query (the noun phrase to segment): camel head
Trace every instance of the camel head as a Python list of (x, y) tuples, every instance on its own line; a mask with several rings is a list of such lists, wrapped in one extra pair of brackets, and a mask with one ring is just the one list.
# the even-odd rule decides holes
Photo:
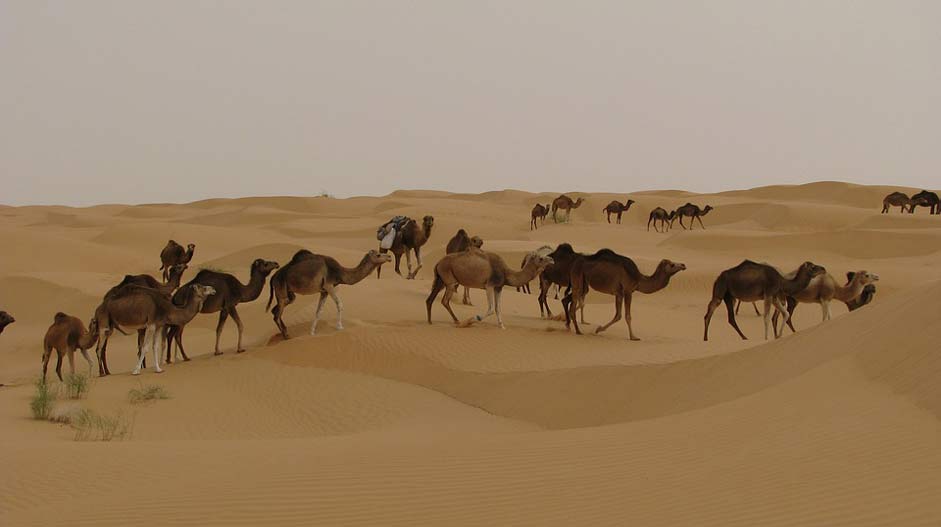
[(550, 210), (551, 206), (551, 203), (547, 203), (545, 206), (545, 210), (547, 211)]
[(192, 253), (195, 249), (195, 244), (191, 243), (187, 245), (187, 251), (188, 253)]
[(658, 264), (658, 270), (662, 269), (666, 274), (668, 276), (672, 276), (678, 273), (687, 269), (685, 264), (665, 259)]
[(388, 262), (392, 261), (392, 256), (387, 253), (381, 253), (376, 250), (370, 250), (365, 256), (364, 260), (374, 265), (381, 265)]
[(251, 266), (251, 273), (254, 274), (257, 272), (266, 277), (272, 272), (280, 267), (278, 263), (273, 261), (268, 261), (261, 258), (254, 260)]
[(470, 243), (472, 247), (478, 248), (482, 247), (483, 241), (479, 236), (474, 236), (470, 238)]
[(585, 201), (584, 198), (580, 197), (572, 204), (572, 208), (577, 208)]
[(540, 271), (546, 267), (553, 264), (554, 260), (549, 256), (544, 256), (534, 252), (528, 260), (527, 265), (533, 265)]
[(182, 276), (185, 271), (188, 267), (188, 265), (184, 263), (176, 264), (170, 267), (168, 275), (170, 277), (170, 281)]
[(94, 316), (89, 320), (88, 327), (88, 333), (93, 334), (97, 334), (99, 330), (99, 324), (97, 318)]
[(706, 214), (712, 210), (714, 210), (712, 206), (710, 205), (706, 205), (704, 209), (702, 211), (701, 215), (705, 215)]
[(864, 270), (854, 272), (847, 272), (847, 278), (848, 284), (853, 283), (864, 285), (869, 285), (879, 280), (879, 276)]
[(193, 289), (195, 298), (201, 303), (207, 298), (212, 295), (216, 294), (216, 290), (211, 286), (194, 283), (189, 286)]
[(812, 278), (826, 273), (826, 269), (822, 266), (817, 265), (809, 261), (805, 261), (798, 270), (798, 275), (802, 272), (808, 272), (810, 277)]
[(423, 217), (423, 221), (422, 224), (424, 229), (430, 229), (432, 228), (434, 224), (434, 220), (433, 216), (427, 215)]
[(14, 317), (5, 311), (0, 311), (0, 333), (2, 333), (5, 327), (15, 322)]
[(636, 204), (635, 200), (629, 199), (628, 199), (625, 205), (625, 208), (630, 208), (635, 202)]

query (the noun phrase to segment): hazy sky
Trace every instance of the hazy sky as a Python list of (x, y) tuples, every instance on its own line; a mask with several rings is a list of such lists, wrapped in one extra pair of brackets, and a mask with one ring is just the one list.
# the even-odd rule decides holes
[(546, 191), (682, 188), (703, 191), (830, 179), (941, 188), (941, 1), (668, 1), (443, 1), (78, 1), (0, 0), (0, 204), (188, 201), (207, 197), (331, 193), (341, 196), (387, 193), (398, 188), (428, 188), (472, 192), (506, 188)]

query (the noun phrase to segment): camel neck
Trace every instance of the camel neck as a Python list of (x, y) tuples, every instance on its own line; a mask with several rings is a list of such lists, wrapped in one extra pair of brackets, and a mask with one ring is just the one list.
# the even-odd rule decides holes
[(834, 290), (834, 298), (840, 301), (849, 302), (858, 298), (862, 293), (865, 287), (859, 280), (854, 279), (847, 286), (841, 286), (837, 285)]
[(662, 266), (658, 266), (658, 267), (654, 274), (649, 276), (639, 273), (638, 284), (638, 291), (645, 294), (650, 294), (658, 291), (666, 287), (669, 283), (671, 277)]
[(240, 296), (242, 302), (248, 302), (253, 301), (259, 297), (264, 287), (266, 277), (261, 271), (253, 269), (251, 273), (250, 282), (246, 285), (242, 285), (240, 282)]
[(367, 277), (375, 269), (376, 265), (369, 261), (369, 257), (367, 255), (355, 268), (347, 268), (340, 265), (339, 272), (339, 279), (338, 284), (351, 285), (355, 284)]

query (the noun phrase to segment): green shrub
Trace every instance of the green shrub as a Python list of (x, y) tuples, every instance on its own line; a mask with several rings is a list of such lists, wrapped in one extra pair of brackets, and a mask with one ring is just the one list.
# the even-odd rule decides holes
[(88, 409), (82, 409), (74, 414), (69, 422), (76, 432), (74, 437), (74, 441), (103, 441), (122, 440), (130, 438), (134, 424), (134, 420), (126, 414), (120, 411), (113, 415), (104, 415), (98, 414)]
[(55, 399), (56, 395), (53, 389), (44, 381), (40, 378), (35, 382), (36, 392), (30, 402), (30, 408), (34, 419), (41, 420), (46, 420), (50, 415), (55, 404)]
[(151, 401), (169, 399), (170, 397), (168, 392), (160, 385), (142, 385), (138, 388), (131, 389), (128, 393), (128, 399), (131, 404), (139, 404)]
[(65, 388), (67, 397), (71, 399), (80, 399), (87, 395), (90, 387), (88, 377), (81, 374), (70, 374), (65, 377)]

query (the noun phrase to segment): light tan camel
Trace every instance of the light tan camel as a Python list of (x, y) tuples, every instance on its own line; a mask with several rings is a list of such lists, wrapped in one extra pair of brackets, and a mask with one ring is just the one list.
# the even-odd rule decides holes
[(537, 219), (541, 219), (543, 224), (545, 223), (545, 219), (548, 215), (550, 211), (551, 204), (542, 205), (537, 203), (533, 208), (531, 212), (531, 222), (530, 226), (531, 230), (538, 229), (537, 223)]
[[(876, 288), (875, 284), (867, 284), (858, 298), (845, 303), (849, 311), (853, 311), (871, 303), (876, 292)], [(847, 272), (847, 285), (852, 282), (855, 276), (855, 272)]]
[[(534, 251), (530, 251), (523, 256), (520, 267), (525, 268), (529, 261), (531, 259), (536, 256), (547, 256), (555, 250), (550, 245), (544, 245)], [(527, 294), (531, 294), (530, 281), (520, 286), (516, 287), (517, 292), (522, 292)]]
[[(665, 209), (658, 207), (651, 211), (648, 219), (647, 230), (649, 232), (651, 223), (652, 223), (656, 232), (665, 232), (672, 227), (673, 221), (676, 216), (676, 211), (671, 211), (668, 213)], [(656, 228), (659, 221), (661, 225), (661, 229)]]
[[(787, 303), (788, 319), (787, 324), (792, 331), (796, 332), (792, 322), (793, 313), (799, 303), (815, 303), (821, 305), (822, 315), (822, 321), (826, 322), (832, 318), (830, 307), (830, 302), (835, 299), (848, 305), (860, 297), (867, 286), (879, 280), (878, 275), (862, 270), (853, 272), (853, 278), (844, 286), (840, 286), (829, 272), (815, 277), (808, 283), (807, 287), (786, 298)], [(784, 275), (790, 280), (796, 276), (797, 271)], [(772, 323), (777, 324), (777, 312)]]
[(444, 289), (444, 295), (441, 301), (455, 323), (460, 323), (450, 306), (450, 300), (459, 285), (485, 290), (488, 298), (488, 312), (484, 315), (479, 315), (465, 321), (461, 325), (467, 326), (476, 321), (481, 321), (495, 313), (499, 327), (506, 329), (502, 317), (500, 298), (504, 286), (516, 287), (529, 282), (552, 262), (551, 258), (537, 255), (529, 259), (526, 267), (518, 271), (511, 270), (500, 256), (477, 249), (471, 249), (463, 252), (446, 255), (435, 265), (435, 276), (431, 291), (426, 301), (428, 323), (431, 324), (431, 308), (437, 295)]
[(624, 309), (624, 317), (628, 327), (630, 340), (636, 341), (640, 339), (633, 333), (631, 312), (632, 296), (635, 291), (646, 294), (650, 294), (666, 288), (672, 276), (686, 269), (685, 264), (664, 260), (659, 263), (654, 274), (649, 276), (642, 274), (633, 260), (608, 249), (603, 249), (594, 254), (576, 259), (571, 270), (571, 290), (562, 301), (566, 316), (566, 328), (574, 323), (576, 334), (582, 334), (575, 316), (577, 309), (583, 306), (589, 289), (615, 296), (615, 317), (608, 323), (596, 328), (595, 333), (601, 333), (622, 318), (622, 304)]
[[(446, 254), (450, 254), (467, 250), (471, 248), (481, 249), (484, 240), (477, 236), (470, 237), (464, 229), (460, 229), (449, 241), (446, 247)], [(464, 287), (462, 303), (465, 305), (472, 305), (469, 295), (469, 288)]]
[(159, 269), (163, 272), (162, 277), (165, 282), (167, 281), (170, 267), (179, 264), (189, 264), (193, 257), (195, 248), (195, 244), (190, 243), (185, 250), (182, 246), (175, 241), (171, 239), (167, 243), (160, 255), (162, 265)]
[(282, 319), (285, 308), (292, 303), (298, 294), (303, 295), (320, 294), (319, 300), (315, 316), (310, 328), (310, 334), (314, 335), (325, 303), (328, 296), (334, 300), (337, 310), (337, 320), (336, 329), (342, 330), (343, 303), (335, 291), (339, 285), (354, 285), (368, 276), (374, 269), (392, 260), (390, 256), (370, 249), (355, 268), (348, 268), (341, 265), (333, 258), (300, 250), (291, 261), (275, 273), (270, 282), (270, 294), (266, 311), (271, 308), (272, 300), (276, 300), (275, 307), (271, 309), (274, 321), (284, 339), (289, 339), (287, 328)]
[[(393, 253), (395, 261), (395, 272), (401, 276), (400, 267), (401, 256), (405, 254), (408, 271), (406, 279), (414, 279), (418, 272), (422, 268), (421, 247), (426, 244), (431, 235), (434, 224), (434, 217), (429, 215), (423, 218), (421, 227), (415, 220), (410, 219), (396, 236), (390, 249), (380, 248), (379, 253), (383, 254), (390, 251)], [(411, 254), (413, 250), (418, 266), (412, 271)], [(377, 279), (381, 274), (381, 264), (377, 269)]]
[(611, 215), (616, 213), (616, 223), (621, 225), (622, 215), (623, 213), (628, 211), (635, 201), (629, 198), (626, 203), (622, 203), (616, 200), (610, 202), (602, 211), (606, 213), (607, 221), (610, 225), (611, 222)]
[(580, 197), (575, 201), (566, 195), (563, 194), (553, 200), (551, 207), (551, 211), (554, 221), (558, 223), (557, 211), (562, 210), (566, 211), (565, 222), (569, 222), (571, 210), (579, 207), (584, 203), (584, 198)]
[(61, 373), (62, 360), (65, 354), (68, 358), (70, 373), (75, 375), (74, 358), (74, 353), (77, 348), (88, 363), (88, 375), (91, 376), (93, 365), (92, 361), (87, 350), (96, 345), (99, 337), (96, 319), (92, 319), (87, 329), (80, 319), (58, 311), (54, 317), (54, 322), (48, 329), (44, 337), (42, 363), (42, 381), (46, 382), (47, 368), (53, 348), (57, 354), (56, 373), (60, 381), (64, 380)]

